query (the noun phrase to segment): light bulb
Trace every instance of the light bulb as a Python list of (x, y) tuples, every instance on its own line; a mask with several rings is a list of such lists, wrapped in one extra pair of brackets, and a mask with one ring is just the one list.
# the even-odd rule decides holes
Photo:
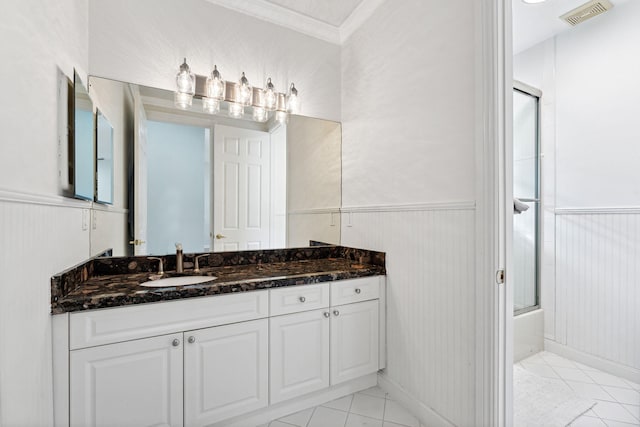
[(214, 69), (211, 74), (206, 81), (206, 94), (208, 98), (212, 98), (218, 100), (224, 100), (225, 84), (221, 77), (221, 76), (217, 68), (214, 64)]
[(252, 89), (249, 84), (248, 80), (245, 76), (244, 71), (238, 85), (237, 96), (236, 101), (243, 105), (247, 106), (251, 105), (252, 95)]
[(229, 116), (233, 118), (242, 118), (244, 114), (244, 107), (242, 104), (234, 102), (230, 102), (229, 105)]
[(253, 110), (253, 119), (258, 122), (265, 122), (267, 119), (267, 112), (265, 108), (259, 107), (254, 107)]
[(175, 92), (174, 95), (174, 102), (175, 106), (181, 109), (188, 109), (192, 104), (193, 95), (183, 93)]
[(174, 99), (175, 105), (179, 108), (185, 109), (192, 105), (192, 98), (195, 92), (195, 75), (191, 72), (189, 67), (186, 62), (186, 58), (185, 58), (176, 77), (176, 82), (177, 90)]
[(271, 111), (275, 110), (277, 102), (277, 95), (275, 91), (275, 88), (271, 81), (271, 78), (268, 78), (264, 95), (265, 101), (265, 106), (267, 110)]
[(275, 117), (276, 121), (283, 125), (287, 123), (288, 119), (288, 113), (284, 111), (276, 111), (276, 113)]
[(300, 101), (298, 96), (298, 92), (293, 83), (292, 82), (287, 99), (287, 111), (294, 114), (299, 112), (300, 106)]
[(220, 109), (220, 101), (216, 99), (212, 98), (205, 97), (202, 99), (203, 105), (203, 110), (208, 113), (211, 114), (215, 114), (219, 113)]

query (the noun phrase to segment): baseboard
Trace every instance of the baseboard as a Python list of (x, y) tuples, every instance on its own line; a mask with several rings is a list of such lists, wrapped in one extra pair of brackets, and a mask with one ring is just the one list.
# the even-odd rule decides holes
[(544, 344), (546, 350), (559, 355), (605, 372), (640, 384), (640, 370), (598, 357), (589, 354), (558, 343), (551, 340), (545, 339)]
[(378, 376), (378, 385), (392, 397), (396, 401), (419, 419), (422, 424), (431, 427), (441, 426), (444, 427), (452, 427), (455, 425), (447, 420), (431, 408), (418, 400), (385, 374), (381, 373)]
[(214, 424), (210, 427), (239, 427), (256, 426), (262, 424), (268, 423), (272, 420), (306, 409), (326, 403), (339, 398), (377, 385), (377, 374), (373, 373), (317, 392), (308, 394), (288, 401), (273, 405), (267, 407), (250, 413)]

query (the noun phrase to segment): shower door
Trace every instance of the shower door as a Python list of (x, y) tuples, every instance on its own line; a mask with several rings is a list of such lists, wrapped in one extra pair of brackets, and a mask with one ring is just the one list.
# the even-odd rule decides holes
[(539, 224), (540, 210), (540, 202), (539, 195), (540, 191), (539, 120), (539, 103), (540, 91), (516, 82), (513, 93), (513, 162), (513, 178), (514, 198), (521, 203), (519, 209), (514, 208), (513, 235), (514, 267), (513, 276), (514, 314), (521, 314), (539, 307), (539, 253), (540, 228)]

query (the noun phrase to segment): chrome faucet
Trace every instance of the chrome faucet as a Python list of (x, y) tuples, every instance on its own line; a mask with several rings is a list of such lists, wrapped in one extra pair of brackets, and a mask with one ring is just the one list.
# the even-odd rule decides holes
[(181, 244), (179, 243), (175, 243), (176, 249), (176, 272), (178, 273), (182, 273), (183, 271), (183, 249)]

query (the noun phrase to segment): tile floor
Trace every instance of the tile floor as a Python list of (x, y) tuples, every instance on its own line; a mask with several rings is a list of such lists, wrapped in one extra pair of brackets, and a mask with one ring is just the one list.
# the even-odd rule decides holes
[(640, 426), (640, 385), (581, 364), (549, 352), (541, 352), (519, 362), (520, 366), (543, 377), (562, 381), (575, 391), (578, 396), (592, 399), (596, 401), (595, 407), (572, 423), (571, 427), (621, 427)]
[(420, 427), (419, 421), (378, 387), (374, 387), (327, 403), (322, 405), (292, 414), (258, 427), (385, 427)]

